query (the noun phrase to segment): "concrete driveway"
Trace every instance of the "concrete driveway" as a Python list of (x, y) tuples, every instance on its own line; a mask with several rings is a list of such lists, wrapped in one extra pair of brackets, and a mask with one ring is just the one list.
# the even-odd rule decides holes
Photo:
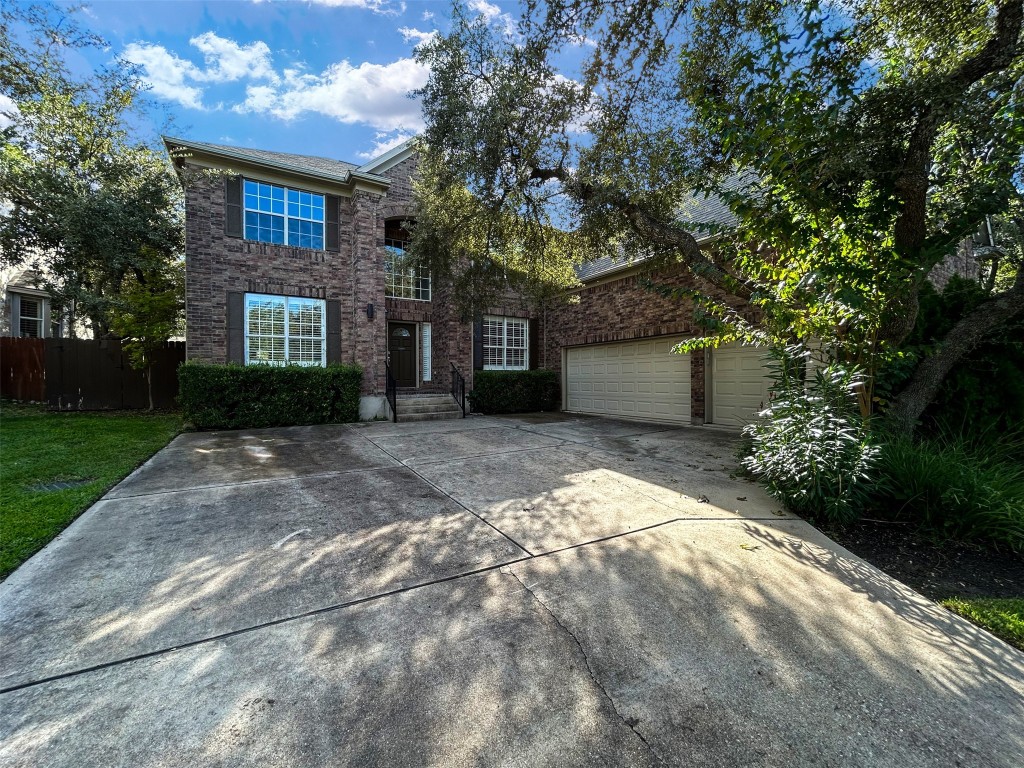
[(1012, 766), (1024, 765), (1024, 655), (938, 607), (837, 546), (806, 523), (785, 514), (754, 485), (734, 477), (733, 436), (719, 431), (555, 415), (395, 425), (384, 423), (182, 435), (85, 513), (75, 524), (0, 586), (0, 766), (352, 765), (357, 766)]

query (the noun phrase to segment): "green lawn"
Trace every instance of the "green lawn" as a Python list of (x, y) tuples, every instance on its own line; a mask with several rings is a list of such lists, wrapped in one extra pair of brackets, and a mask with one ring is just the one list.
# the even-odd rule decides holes
[[(102, 494), (163, 446), (180, 431), (182, 422), (178, 414), (148, 414), (137, 412), (95, 413), (52, 413), (38, 407), (0, 403), (0, 579), (4, 578), (28, 558), (44, 546)], [(60, 490), (39, 490), (32, 487), (56, 482), (86, 480), (86, 484)]]
[(1024, 651), (1024, 598), (1010, 598), (1004, 599), (988, 598), (966, 599), (951, 598), (941, 602), (943, 606), (967, 618), (976, 624), (988, 630), (1011, 645)]

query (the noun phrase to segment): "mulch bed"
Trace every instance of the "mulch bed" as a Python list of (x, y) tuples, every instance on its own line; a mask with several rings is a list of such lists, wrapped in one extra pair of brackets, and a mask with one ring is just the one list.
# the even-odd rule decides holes
[(1024, 556), (1010, 552), (1000, 552), (979, 545), (951, 542), (938, 542), (913, 531), (906, 525), (862, 521), (843, 529), (824, 529), (826, 534), (850, 551), (931, 599), (938, 600), (951, 597), (1019, 598), (1024, 596)]

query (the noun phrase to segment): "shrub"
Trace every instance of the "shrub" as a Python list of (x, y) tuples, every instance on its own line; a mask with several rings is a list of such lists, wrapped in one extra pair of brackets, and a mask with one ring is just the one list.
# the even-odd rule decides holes
[(878, 451), (858, 410), (855, 391), (861, 380), (854, 372), (837, 365), (816, 369), (811, 380), (805, 381), (801, 375), (808, 354), (799, 346), (773, 351), (773, 398), (758, 420), (743, 429), (750, 442), (749, 453), (741, 462), (771, 493), (798, 514), (836, 524), (850, 523), (861, 512), (868, 498), (868, 482)]
[(545, 370), (519, 371), (487, 371), (479, 370), (474, 372), (474, 389), (469, 394), (473, 410), (487, 414), (558, 410), (560, 406), (560, 393), (559, 376), (557, 372)]
[(1024, 463), (1020, 459), (1024, 436), (1005, 438), (999, 442), (980, 443), (962, 435), (923, 440), (896, 437), (884, 446), (879, 464), (880, 483), (874, 497), (875, 514), (895, 520), (912, 522), (938, 536), (963, 540), (985, 541), (1024, 552)]
[(200, 429), (233, 429), (358, 421), (362, 370), (356, 366), (331, 364), (325, 367), (250, 365), (221, 365), (193, 362), (187, 362), (179, 367), (179, 401), (185, 417)]

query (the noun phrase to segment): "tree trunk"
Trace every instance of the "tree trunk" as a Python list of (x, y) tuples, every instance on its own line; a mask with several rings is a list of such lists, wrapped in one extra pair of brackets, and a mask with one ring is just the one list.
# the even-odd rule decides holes
[(955, 364), (976, 347), (988, 333), (1024, 313), (1024, 266), (1018, 269), (1014, 285), (1008, 290), (995, 296), (981, 304), (959, 321), (944, 338), (935, 354), (921, 361), (909, 382), (894, 400), (886, 415), (886, 423), (893, 432), (900, 435), (912, 434), (923, 412), (935, 397), (943, 381)]
[(147, 367), (146, 372), (149, 405), (148, 409), (151, 413), (154, 409), (154, 405), (152, 387), (152, 364), (150, 363)]

